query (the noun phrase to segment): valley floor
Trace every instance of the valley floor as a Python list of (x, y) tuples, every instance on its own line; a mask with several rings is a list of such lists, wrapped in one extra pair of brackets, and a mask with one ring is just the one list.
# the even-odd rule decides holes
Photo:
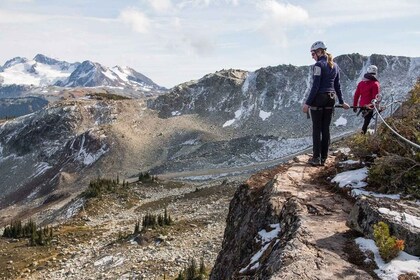
[[(0, 238), (0, 262), (3, 264), (0, 269), (0, 278), (13, 279), (162, 279), (172, 279), (194, 259), (198, 264), (202, 257), (207, 268), (211, 269), (221, 246), (230, 201), (239, 182), (224, 182), (207, 185), (192, 185), (181, 183), (160, 182), (152, 183), (131, 183), (127, 190), (117, 194), (108, 194), (99, 199), (95, 198), (89, 201), (81, 212), (70, 220), (54, 229), (53, 245), (48, 246), (28, 247), (26, 239), (13, 240)], [(147, 213), (163, 215), (165, 207), (174, 221), (173, 225), (148, 230), (140, 236), (133, 235), (135, 223)]]

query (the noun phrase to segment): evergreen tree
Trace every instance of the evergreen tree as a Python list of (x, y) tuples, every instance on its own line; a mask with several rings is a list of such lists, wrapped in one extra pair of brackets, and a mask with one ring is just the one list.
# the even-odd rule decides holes
[(36, 246), (36, 240), (37, 238), (36, 233), (34, 230), (31, 234), (29, 244), (31, 246)]
[(203, 275), (203, 277), (206, 273), (206, 270), (204, 262), (204, 258), (202, 256), (200, 260), (199, 275)]
[(163, 226), (164, 224), (164, 220), (162, 216), (160, 215), (158, 215), (158, 217), (157, 222), (159, 226)]
[(182, 272), (179, 272), (178, 276), (174, 279), (176, 280), (185, 280), (185, 278), (183, 274), (183, 271), (181, 271)]
[(186, 271), (186, 280), (194, 280), (197, 275), (196, 276), (197, 271), (197, 267), (195, 259), (192, 258), (190, 261), (190, 265), (188, 267)]
[(37, 235), (36, 244), (39, 245), (44, 245), (44, 238), (42, 230), (41, 229), (37, 231)]
[(168, 218), (167, 209), (165, 206), (164, 213), (164, 221), (165, 225), (166, 225), (170, 224), (168, 222)]

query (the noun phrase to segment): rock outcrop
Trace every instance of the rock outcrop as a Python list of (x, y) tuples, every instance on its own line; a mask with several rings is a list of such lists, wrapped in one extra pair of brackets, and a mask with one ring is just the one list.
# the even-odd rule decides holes
[(299, 156), (295, 161), (272, 170), (257, 174), (252, 177), (243, 185), (239, 187), (230, 205), (222, 248), (211, 274), (210, 279), (350, 279), (371, 279), (370, 275), (350, 263), (344, 249), (348, 242), (346, 221), (347, 213), (351, 207), (351, 203), (340, 195), (330, 191), (324, 186), (312, 183), (311, 178), (322, 169), (306, 166), (307, 156)]
[(390, 229), (390, 234), (405, 241), (405, 251), (410, 254), (420, 256), (420, 210), (418, 204), (407, 201), (397, 201), (385, 198), (375, 198), (361, 197), (356, 202), (349, 216), (348, 222), (348, 226), (360, 232), (368, 238), (373, 239), (373, 225), (381, 221), (389, 225)]

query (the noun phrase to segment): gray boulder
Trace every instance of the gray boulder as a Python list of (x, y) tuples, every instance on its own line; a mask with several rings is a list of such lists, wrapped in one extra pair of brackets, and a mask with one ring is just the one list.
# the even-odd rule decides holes
[(350, 213), (347, 223), (349, 227), (363, 234), (367, 237), (373, 239), (373, 225), (381, 221), (389, 225), (390, 230), (390, 234), (405, 241), (405, 247), (404, 251), (415, 256), (420, 256), (420, 209), (418, 204), (408, 201), (398, 201), (385, 198), (370, 198), (362, 196), (356, 202)]

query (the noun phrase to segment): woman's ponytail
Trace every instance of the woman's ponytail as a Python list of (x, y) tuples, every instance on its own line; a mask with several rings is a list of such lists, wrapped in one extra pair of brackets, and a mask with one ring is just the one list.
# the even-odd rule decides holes
[(334, 68), (333, 55), (327, 52), (325, 52), (325, 53), (327, 57), (327, 61), (328, 65), (332, 68)]

